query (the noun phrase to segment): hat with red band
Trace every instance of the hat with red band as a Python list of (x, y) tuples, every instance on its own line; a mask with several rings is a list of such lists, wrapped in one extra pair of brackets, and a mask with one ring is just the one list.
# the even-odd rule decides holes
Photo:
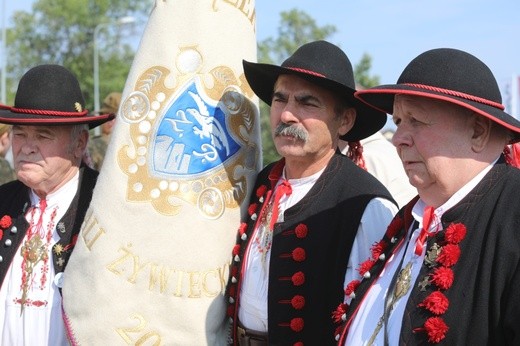
[(78, 80), (70, 71), (59, 65), (39, 65), (29, 70), (20, 80), (15, 98), (14, 106), (0, 105), (0, 123), (23, 125), (63, 125), (88, 124), (91, 129), (100, 125), (114, 118), (115, 114), (90, 115), (85, 108), (85, 103)]
[(450, 48), (439, 48), (424, 52), (411, 61), (403, 71), (396, 84), (379, 86), (355, 92), (356, 97), (376, 109), (392, 114), (395, 94), (401, 94), (419, 96), (449, 102), (471, 110), (512, 131), (513, 135), (513, 142), (520, 141), (520, 121), (505, 112), (499, 87), (490, 69), (480, 60), (467, 52)]
[(354, 98), (355, 84), (352, 66), (346, 54), (338, 47), (326, 41), (321, 40), (305, 44), (298, 49), (279, 66), (275, 65), (243, 61), (244, 72), (247, 80), (252, 89), (259, 98), (271, 106), (274, 86), (279, 76), (283, 74), (291, 74), (303, 78), (312, 83), (329, 90), (345, 100), (358, 111), (355, 122), (351, 130), (340, 138), (347, 141), (356, 141), (368, 137), (383, 127), (387, 119), (387, 115), (368, 106)]

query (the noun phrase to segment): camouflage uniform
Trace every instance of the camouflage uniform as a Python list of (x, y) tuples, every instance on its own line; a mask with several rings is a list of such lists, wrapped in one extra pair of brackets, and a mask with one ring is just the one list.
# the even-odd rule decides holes
[(16, 176), (14, 171), (11, 167), (10, 163), (5, 159), (1, 157), (0, 158), (0, 185), (10, 181), (16, 179)]

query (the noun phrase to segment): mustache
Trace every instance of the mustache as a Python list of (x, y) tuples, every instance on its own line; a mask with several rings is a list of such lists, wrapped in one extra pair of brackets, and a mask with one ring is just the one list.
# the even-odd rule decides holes
[(292, 125), (284, 123), (279, 123), (275, 129), (274, 133), (275, 137), (280, 136), (290, 136), (302, 141), (306, 142), (307, 141), (309, 136), (308, 132), (304, 129), (296, 125)]

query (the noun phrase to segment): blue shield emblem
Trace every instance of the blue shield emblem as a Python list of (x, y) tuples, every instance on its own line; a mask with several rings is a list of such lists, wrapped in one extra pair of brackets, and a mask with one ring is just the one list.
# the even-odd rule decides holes
[(218, 103), (208, 98), (197, 82), (191, 81), (165, 109), (163, 116), (158, 125), (154, 142), (152, 146), (152, 159), (151, 168), (153, 172), (165, 177), (183, 177), (187, 178), (191, 175), (199, 175), (219, 167), (240, 150), (240, 146), (231, 135), (227, 126), (225, 113), (218, 107)]

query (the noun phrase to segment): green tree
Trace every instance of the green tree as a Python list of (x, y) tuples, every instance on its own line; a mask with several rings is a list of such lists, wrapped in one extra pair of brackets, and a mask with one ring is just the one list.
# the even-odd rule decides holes
[(135, 52), (131, 44), (131, 35), (128, 31), (130, 25), (111, 25), (119, 18), (131, 16), (142, 22), (151, 7), (151, 0), (141, 1), (111, 0), (36, 0), (32, 6), (32, 12), (17, 11), (10, 20), (14, 25), (8, 30), (7, 47), (7, 64), (8, 104), (12, 104), (18, 81), (29, 68), (41, 64), (60, 64), (71, 70), (79, 79), (86, 101), (88, 109), (93, 110), (93, 89), (94, 79), (93, 74), (94, 36), (95, 28), (100, 24), (107, 24), (99, 27), (98, 37), (100, 96), (102, 98), (111, 91), (122, 91)]
[[(280, 13), (280, 23), (278, 29), (278, 35), (276, 38), (270, 37), (258, 43), (258, 61), (263, 63), (276, 64), (280, 64), (288, 57), (299, 47), (303, 44), (317, 40), (329, 40), (332, 35), (336, 33), (337, 29), (334, 25), (329, 25), (319, 26), (314, 19), (305, 12), (293, 8), (292, 10)], [(277, 152), (271, 137), (269, 107), (264, 103), (260, 101), (260, 118), (263, 159), (264, 165), (279, 159), (280, 157)], [(371, 65), (371, 58), (368, 54), (364, 54), (359, 64), (354, 67), (354, 72), (357, 79), (356, 83), (364, 87), (368, 87), (379, 84), (379, 76), (369, 76), (369, 72)]]
[(358, 87), (364, 88), (368, 88), (373, 87), (380, 84), (380, 80), (379, 76), (372, 76), (369, 74), (371, 68), (372, 60), (371, 56), (365, 53), (358, 64), (354, 66), (354, 75), (356, 78), (356, 83)]

